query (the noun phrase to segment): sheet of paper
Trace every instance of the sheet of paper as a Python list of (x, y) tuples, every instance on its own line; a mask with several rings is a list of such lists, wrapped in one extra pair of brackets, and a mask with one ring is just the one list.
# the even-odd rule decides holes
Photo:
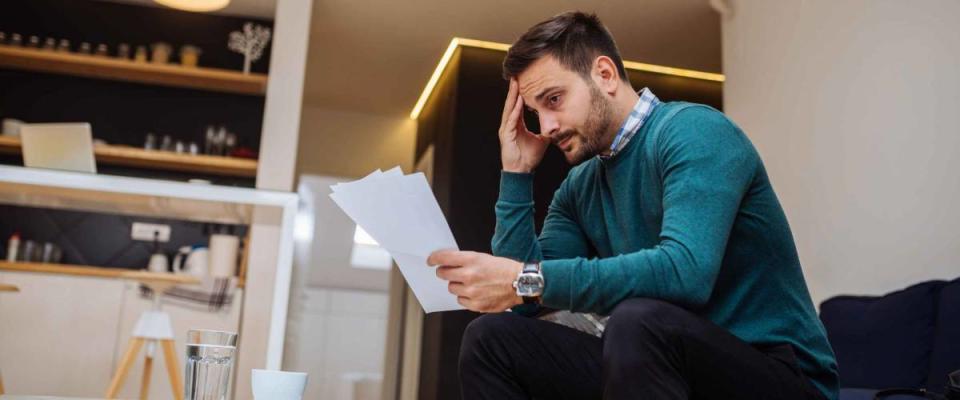
[(402, 274), (426, 312), (432, 312), (463, 309), (456, 301), (456, 297), (447, 291), (447, 282), (436, 277), (435, 269), (427, 265), (426, 260), (431, 252), (441, 249), (458, 249), (455, 239), (424, 175), (420, 173), (405, 175), (398, 167), (384, 172), (378, 170), (357, 181), (342, 183), (331, 186), (332, 192), (330, 196), (336, 204), (383, 248), (388, 251), (396, 262)]

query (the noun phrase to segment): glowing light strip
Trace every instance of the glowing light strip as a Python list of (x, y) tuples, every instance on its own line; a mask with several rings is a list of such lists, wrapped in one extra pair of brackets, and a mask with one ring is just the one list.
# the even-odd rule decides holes
[(721, 82), (725, 82), (725, 76), (722, 74), (705, 72), (657, 65), (652, 64), (648, 64), (624, 60), (623, 62), (626, 69), (636, 70), (690, 78), (712, 81)]
[[(443, 73), (458, 47), (464, 46), (494, 50), (506, 52), (510, 48), (509, 44), (480, 40), (454, 37), (444, 53), (423, 90), (410, 115), (410, 119), (417, 119)], [(626, 69), (697, 79), (719, 82), (725, 82), (725, 76), (721, 74), (650, 64), (623, 60)]]
[(422, 110), (439, 80), (439, 79), (454, 53), (459, 45), (459, 38), (454, 37), (451, 41), (426, 85), (412, 111), (410, 115), (410, 119), (417, 119)]

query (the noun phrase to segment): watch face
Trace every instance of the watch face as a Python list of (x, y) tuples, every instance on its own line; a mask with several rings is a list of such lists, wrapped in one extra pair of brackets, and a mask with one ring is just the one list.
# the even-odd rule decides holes
[(541, 275), (534, 273), (522, 274), (518, 277), (517, 284), (517, 294), (521, 296), (538, 296), (542, 294), (543, 288), (543, 279)]

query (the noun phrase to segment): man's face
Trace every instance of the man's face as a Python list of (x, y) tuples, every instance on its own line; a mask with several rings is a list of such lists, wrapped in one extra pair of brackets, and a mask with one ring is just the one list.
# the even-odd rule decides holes
[(577, 164), (608, 149), (613, 135), (611, 128), (613, 124), (613, 106), (610, 99), (593, 82), (564, 67), (552, 56), (545, 56), (531, 64), (526, 70), (517, 76), (520, 92), (526, 107), (538, 115), (540, 126), (540, 134), (546, 137), (561, 150), (569, 163)]

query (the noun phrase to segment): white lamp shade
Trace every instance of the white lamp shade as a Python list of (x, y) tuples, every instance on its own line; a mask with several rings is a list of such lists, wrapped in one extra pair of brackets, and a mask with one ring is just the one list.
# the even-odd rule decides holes
[(155, 2), (165, 6), (186, 11), (199, 12), (206, 12), (219, 10), (224, 8), (229, 4), (230, 0), (154, 0)]

